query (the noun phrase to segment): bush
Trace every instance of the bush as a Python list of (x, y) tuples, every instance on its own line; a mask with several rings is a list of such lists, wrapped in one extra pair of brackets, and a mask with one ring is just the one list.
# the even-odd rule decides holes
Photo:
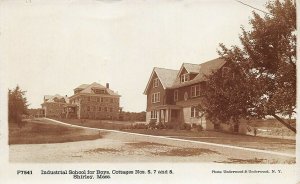
[(191, 130), (191, 125), (186, 123), (182, 123), (184, 124), (181, 124), (179, 128), (181, 129), (179, 130)]
[(156, 122), (152, 121), (151, 120), (148, 124), (148, 128), (153, 129), (157, 128), (156, 127)]
[(170, 122), (166, 123), (165, 124), (165, 128), (168, 129), (174, 129), (175, 127), (173, 123), (168, 123)]
[(193, 130), (195, 130), (199, 132), (203, 130), (203, 129), (202, 125), (194, 123), (193, 122), (192, 126), (191, 126)]
[(132, 129), (147, 129), (148, 127), (146, 124), (142, 123), (136, 123), (138, 124), (134, 124), (132, 127)]
[(156, 126), (157, 129), (165, 129), (167, 127), (161, 122), (159, 122)]

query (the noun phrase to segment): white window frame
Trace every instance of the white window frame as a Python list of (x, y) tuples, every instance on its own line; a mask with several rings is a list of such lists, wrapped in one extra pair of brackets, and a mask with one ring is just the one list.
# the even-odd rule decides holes
[(200, 84), (192, 86), (191, 87), (191, 97), (197, 97), (201, 95), (201, 91)]
[(175, 102), (178, 101), (178, 90), (175, 90), (174, 93), (174, 100)]
[(196, 114), (197, 116), (197, 111), (196, 107), (192, 106), (191, 109), (191, 117), (193, 118), (197, 117)]
[(150, 119), (157, 119), (157, 112), (158, 111), (154, 110), (150, 112)]
[(156, 92), (158, 93), (153, 93), (151, 96), (151, 101), (152, 103), (156, 103), (160, 102), (160, 92)]
[(190, 78), (189, 73), (185, 73), (187, 74), (182, 74), (180, 77), (181, 84), (182, 83), (190, 80)]
[(158, 87), (159, 83), (159, 79), (158, 78), (154, 78), (153, 83), (153, 88), (154, 88)]

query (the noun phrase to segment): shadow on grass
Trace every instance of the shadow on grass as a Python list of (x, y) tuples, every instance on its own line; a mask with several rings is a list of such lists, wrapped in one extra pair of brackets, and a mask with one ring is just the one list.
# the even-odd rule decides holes
[(186, 157), (193, 156), (197, 156), (205, 154), (219, 154), (219, 152), (210, 150), (209, 149), (197, 148), (175, 148), (177, 149), (172, 149), (168, 151), (160, 152), (151, 153), (154, 155), (163, 156), (177, 156)]
[(170, 147), (169, 145), (157, 143), (151, 142), (135, 142), (131, 143), (127, 143), (125, 144), (136, 148), (144, 148), (152, 146), (159, 146)]
[(34, 121), (27, 121), (21, 129), (16, 124), (12, 123), (9, 124), (9, 145), (16, 144), (36, 144), (55, 143), (59, 143), (79, 141), (99, 139), (103, 137), (102, 133), (98, 131), (90, 130), (84, 130), (79, 128), (69, 127), (63, 125), (59, 125), (43, 123), (38, 123)]
[(255, 164), (262, 163), (266, 161), (266, 159), (256, 159), (258, 158), (250, 159), (238, 159), (230, 158), (226, 161), (219, 162), (215, 161), (217, 163), (227, 163), (242, 164)]
[(106, 153), (111, 153), (120, 152), (120, 151), (116, 149), (104, 148), (95, 148), (97, 149), (93, 149), (85, 151), (85, 153), (101, 153), (105, 152)]

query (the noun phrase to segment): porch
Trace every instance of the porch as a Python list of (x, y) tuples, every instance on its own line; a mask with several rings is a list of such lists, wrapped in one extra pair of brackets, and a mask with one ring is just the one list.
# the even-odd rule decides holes
[(73, 104), (68, 104), (64, 106), (63, 114), (63, 118), (77, 118), (77, 105)]
[(151, 115), (150, 120), (153, 121), (164, 123), (180, 123), (182, 119), (182, 107), (177, 105), (165, 105), (163, 106), (158, 106), (154, 107), (152, 111), (151, 110)]

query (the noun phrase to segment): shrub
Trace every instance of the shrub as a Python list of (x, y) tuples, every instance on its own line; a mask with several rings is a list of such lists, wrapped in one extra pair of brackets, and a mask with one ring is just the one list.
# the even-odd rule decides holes
[(168, 123), (170, 122), (166, 123), (165, 124), (165, 128), (167, 129), (171, 129), (175, 128), (174, 124), (172, 123)]
[(157, 129), (165, 129), (166, 128), (164, 124), (161, 122), (159, 122), (156, 126)]
[(148, 128), (153, 129), (157, 128), (156, 127), (156, 122), (152, 121), (151, 120), (148, 124)]
[(191, 125), (186, 123), (182, 123), (184, 124), (181, 124), (179, 128), (181, 129), (179, 130), (191, 130)]
[(134, 124), (132, 127), (132, 129), (147, 129), (147, 125), (143, 123), (136, 123), (138, 124)]
[(194, 123), (193, 122), (192, 126), (191, 126), (193, 130), (195, 130), (199, 132), (203, 130), (203, 129), (202, 125)]

